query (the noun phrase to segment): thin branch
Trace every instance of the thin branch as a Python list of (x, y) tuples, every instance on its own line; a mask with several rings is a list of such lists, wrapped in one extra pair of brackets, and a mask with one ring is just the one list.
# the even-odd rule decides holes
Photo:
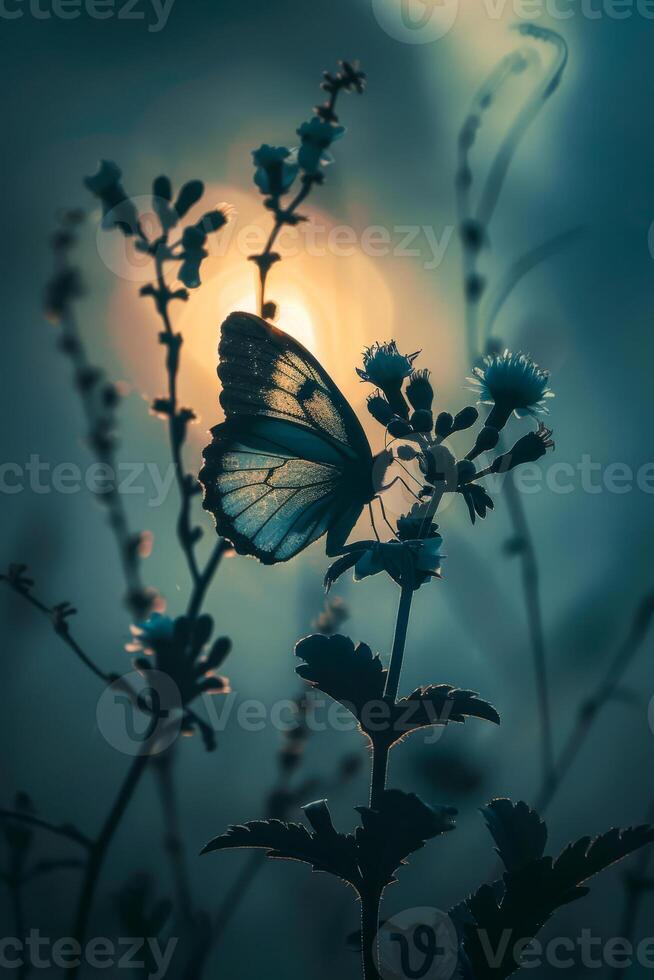
[(585, 701), (580, 710), (576, 724), (565, 745), (549, 778), (545, 780), (537, 800), (536, 809), (542, 813), (551, 803), (584, 744), (593, 724), (601, 711), (612, 698), (624, 675), (639, 651), (649, 632), (654, 616), (654, 594), (650, 594), (643, 599), (636, 612), (629, 630), (593, 694)]
[(27, 813), (5, 809), (0, 809), (0, 820), (9, 820), (19, 822), (36, 828), (45, 830), (56, 835), (66, 838), (86, 848), (90, 848), (93, 844), (92, 840), (71, 825), (57, 825)]
[(86, 420), (88, 445), (105, 474), (102, 487), (95, 495), (106, 509), (109, 524), (117, 544), (122, 568), (127, 585), (126, 604), (132, 614), (139, 620), (149, 613), (154, 596), (144, 585), (141, 574), (139, 551), (143, 536), (131, 531), (125, 507), (117, 485), (117, 469), (115, 423), (115, 409), (120, 399), (116, 387), (105, 380), (102, 371), (90, 362), (74, 312), (73, 302), (82, 292), (78, 271), (69, 263), (69, 251), (75, 239), (64, 231), (53, 239), (54, 275), (47, 289), (47, 312), (51, 319), (59, 325), (61, 332), (59, 347), (69, 359), (73, 368), (75, 384)]
[(546, 650), (539, 579), (539, 569), (535, 547), (521, 498), (511, 474), (505, 484), (506, 497), (515, 536), (520, 542), (520, 556), (526, 612), (534, 665), (539, 712), (542, 771), (546, 780), (552, 778), (554, 771), (554, 751)]

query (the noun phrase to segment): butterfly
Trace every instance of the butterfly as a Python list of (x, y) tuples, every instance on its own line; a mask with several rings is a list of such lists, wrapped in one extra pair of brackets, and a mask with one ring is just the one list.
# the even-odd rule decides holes
[(203, 507), (214, 515), (217, 532), (231, 542), (239, 554), (256, 556), (264, 565), (287, 561), (325, 534), (328, 556), (340, 554), (364, 507), (377, 496), (373, 481), (374, 457), (362, 427), (348, 402), (314, 356), (294, 338), (257, 316), (236, 311), (227, 318), (221, 328), (218, 375), (223, 385), (220, 400), (227, 420), (211, 429), (212, 441), (203, 452), (204, 465), (199, 475), (204, 491)]

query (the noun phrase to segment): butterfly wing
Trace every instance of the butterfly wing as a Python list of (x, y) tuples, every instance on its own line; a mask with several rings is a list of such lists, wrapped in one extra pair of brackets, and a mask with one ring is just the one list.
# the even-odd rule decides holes
[(224, 322), (221, 335), (219, 376), (223, 383), (221, 403), (226, 413), (226, 422), (212, 429), (213, 441), (204, 451), (205, 464), (199, 477), (205, 489), (204, 506), (215, 515), (218, 533), (231, 540), (239, 553), (254, 555), (267, 564), (288, 560), (327, 532), (327, 553), (336, 553), (346, 540), (364, 506), (374, 495), (372, 484), (372, 456), (366, 436), (350, 406), (316, 359), (297, 341), (256, 316), (236, 312)]

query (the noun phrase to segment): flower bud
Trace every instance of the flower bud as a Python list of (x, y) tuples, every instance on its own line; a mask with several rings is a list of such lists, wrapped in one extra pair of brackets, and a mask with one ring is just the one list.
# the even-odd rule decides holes
[(436, 435), (441, 438), (445, 438), (452, 433), (453, 419), (452, 414), (445, 412), (439, 414), (436, 421), (435, 428)]
[(408, 435), (413, 431), (410, 424), (405, 420), (398, 417), (394, 417), (387, 426), (389, 434), (397, 439)]
[(431, 432), (434, 422), (432, 412), (426, 409), (421, 409), (414, 412), (410, 419), (410, 423), (414, 432), (423, 433)]
[(368, 410), (375, 420), (385, 427), (390, 423), (394, 416), (394, 414), (387, 400), (378, 389), (374, 394), (370, 395), (367, 400), (367, 404)]
[(494, 473), (507, 471), (523, 463), (534, 462), (543, 457), (549, 448), (554, 448), (554, 443), (551, 438), (552, 431), (539, 422), (538, 429), (527, 434), (518, 441), (509, 452), (497, 457), (492, 464), (492, 469)]
[(416, 411), (423, 410), (431, 411), (434, 396), (434, 392), (431, 384), (429, 380), (430, 373), (427, 369), (414, 371), (406, 389), (406, 395), (411, 405)]
[(479, 431), (474, 448), (467, 455), (467, 460), (473, 460), (482, 453), (489, 451), (495, 448), (499, 441), (499, 434), (498, 430), (491, 426), (486, 426)]
[(469, 406), (460, 411), (454, 418), (452, 431), (454, 432), (466, 430), (475, 424), (479, 416), (479, 412), (476, 408)]

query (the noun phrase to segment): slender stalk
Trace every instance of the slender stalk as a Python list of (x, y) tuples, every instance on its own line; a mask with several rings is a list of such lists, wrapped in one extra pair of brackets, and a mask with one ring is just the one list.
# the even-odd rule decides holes
[(194, 542), (191, 526), (191, 500), (193, 495), (192, 484), (185, 470), (182, 453), (183, 433), (178, 422), (177, 379), (179, 364), (179, 351), (183, 341), (182, 335), (174, 333), (168, 309), (172, 296), (165, 281), (164, 264), (167, 253), (167, 236), (153, 246), (157, 289), (155, 296), (155, 305), (162, 322), (168, 350), (166, 360), (169, 408), (168, 417), (168, 429), (172, 460), (181, 500), (177, 526), (178, 537), (194, 586), (200, 579), (200, 572), (195, 553)]
[(554, 751), (546, 652), (539, 582), (539, 569), (533, 540), (522, 502), (511, 475), (505, 485), (506, 498), (514, 530), (522, 545), (520, 556), (522, 565), (522, 573), (525, 604), (534, 665), (540, 725), (541, 765), (544, 780), (548, 781), (553, 778), (554, 768)]
[(49, 832), (68, 839), (84, 847), (89, 848), (93, 847), (93, 842), (74, 827), (67, 825), (58, 826), (52, 823), (27, 813), (5, 809), (0, 809), (0, 820), (10, 820), (23, 823), (36, 828), (45, 830)]
[(575, 725), (550, 775), (544, 781), (537, 799), (536, 808), (539, 812), (544, 812), (551, 803), (576, 759), (599, 713), (613, 696), (623, 677), (647, 636), (654, 616), (654, 595), (648, 595), (640, 603), (626, 637), (620, 645), (604, 676), (600, 681), (594, 693), (582, 706)]
[(170, 747), (154, 760), (153, 766), (158, 788), (165, 829), (164, 847), (170, 862), (177, 901), (178, 913), (181, 919), (188, 924), (193, 920), (194, 910), (185, 857), (184, 845), (180, 823), (178, 803), (175, 782), (173, 777), (174, 747)]
[(50, 620), (55, 631), (60, 638), (78, 658), (96, 677), (107, 683), (111, 683), (115, 678), (101, 670), (85, 652), (71, 634), (66, 623), (57, 616), (57, 608), (48, 606), (31, 593), (28, 588), (22, 587), (12, 581), (9, 576), (1, 575), (0, 581), (4, 581), (10, 588), (43, 614)]
[[(109, 848), (136, 788), (150, 760), (147, 754), (141, 753), (134, 759), (125, 780), (97, 839), (92, 846), (78, 903), (73, 934), (80, 947), (84, 946), (96, 889)], [(72, 980), (78, 976), (81, 964), (81, 960), (78, 966), (71, 968), (70, 976)]]
[(375, 954), (378, 949), (378, 942), (377, 938), (379, 925), (379, 914), (381, 895), (375, 892), (369, 895), (361, 895), (361, 929), (362, 951), (363, 980), (379, 980), (379, 973), (377, 967)]
[[(126, 510), (116, 484), (117, 467), (114, 436), (107, 428), (109, 419), (107, 407), (102, 403), (102, 395), (99, 391), (101, 372), (90, 363), (72, 307), (69, 302), (61, 313), (59, 321), (62, 333), (61, 348), (69, 358), (74, 370), (76, 383), (86, 420), (88, 444), (98, 461), (110, 475), (103, 491), (98, 498), (106, 507), (109, 523), (117, 544), (122, 568), (127, 585), (126, 603), (131, 613), (139, 618), (147, 611), (150, 601), (142, 579), (138, 547), (138, 536), (131, 532)], [(70, 270), (65, 256), (58, 256), (62, 273)]]
[(254, 880), (265, 865), (267, 860), (266, 855), (255, 851), (250, 856), (224, 897), (217, 915), (214, 920), (212, 931), (212, 945), (216, 945), (219, 941)]
[(402, 586), (396, 622), (391, 659), (384, 692), (385, 699), (395, 700), (397, 696), (403, 661), (404, 652), (414, 590), (412, 582)]

